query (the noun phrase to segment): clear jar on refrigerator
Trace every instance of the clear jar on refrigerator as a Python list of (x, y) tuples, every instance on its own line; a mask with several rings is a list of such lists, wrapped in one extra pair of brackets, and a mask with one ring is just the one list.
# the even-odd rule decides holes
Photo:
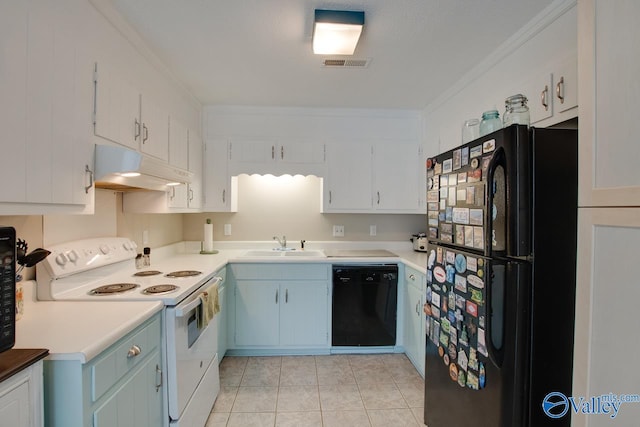
[(516, 94), (505, 99), (505, 112), (503, 116), (503, 123), (504, 127), (514, 124), (520, 124), (529, 126), (530, 122), (530, 115), (526, 96), (520, 94)]
[(502, 121), (500, 120), (498, 111), (494, 109), (486, 111), (482, 114), (482, 119), (479, 126), (479, 132), (480, 136), (486, 135), (502, 128)]

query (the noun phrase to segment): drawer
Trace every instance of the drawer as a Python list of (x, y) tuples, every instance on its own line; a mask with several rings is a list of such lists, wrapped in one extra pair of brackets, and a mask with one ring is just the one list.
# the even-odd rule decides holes
[(329, 280), (330, 264), (313, 264), (297, 263), (293, 264), (271, 263), (258, 263), (256, 264), (231, 264), (231, 270), (235, 279), (248, 280)]
[(161, 337), (161, 321), (159, 317), (156, 318), (138, 330), (131, 333), (112, 346), (111, 349), (106, 350), (98, 360), (90, 365), (91, 379), (91, 398), (92, 402), (99, 400), (102, 395), (124, 376), (151, 354), (159, 349)]

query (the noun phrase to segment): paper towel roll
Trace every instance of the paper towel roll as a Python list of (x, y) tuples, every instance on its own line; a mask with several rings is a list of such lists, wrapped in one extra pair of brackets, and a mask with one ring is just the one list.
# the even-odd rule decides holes
[(208, 223), (210, 224), (204, 223), (204, 228), (203, 251), (208, 252), (212, 252), (213, 250), (213, 224)]

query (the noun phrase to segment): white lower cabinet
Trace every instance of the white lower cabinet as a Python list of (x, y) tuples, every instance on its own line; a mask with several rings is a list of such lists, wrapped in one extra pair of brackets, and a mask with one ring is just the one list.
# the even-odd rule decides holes
[(19, 372), (0, 383), (0, 425), (4, 426), (19, 427), (39, 427), (43, 425), (42, 414), (43, 372), (42, 368), (43, 362), (39, 361)]
[(45, 406), (45, 425), (53, 427), (93, 426), (98, 427), (151, 426), (163, 426), (166, 422), (163, 407), (165, 389), (161, 350), (161, 314), (159, 313), (111, 346), (89, 362), (83, 364), (78, 360), (47, 360), (44, 364)]
[(231, 275), (235, 281), (234, 327), (234, 339), (232, 344), (236, 349), (259, 348), (307, 349), (329, 347), (329, 300), (330, 264), (295, 264), (257, 263), (255, 264), (231, 264)]
[(424, 377), (426, 336), (425, 336), (423, 306), (424, 302), (425, 284), (425, 275), (410, 267), (405, 267), (405, 274), (404, 285), (405, 289), (404, 302), (404, 343), (405, 353), (422, 376)]

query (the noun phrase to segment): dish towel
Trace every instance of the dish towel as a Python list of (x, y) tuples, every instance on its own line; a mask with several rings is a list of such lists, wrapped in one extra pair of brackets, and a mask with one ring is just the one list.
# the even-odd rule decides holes
[(213, 317), (220, 311), (218, 285), (219, 281), (217, 279), (212, 285), (199, 295), (201, 303), (198, 308), (197, 325), (199, 329), (206, 327)]

